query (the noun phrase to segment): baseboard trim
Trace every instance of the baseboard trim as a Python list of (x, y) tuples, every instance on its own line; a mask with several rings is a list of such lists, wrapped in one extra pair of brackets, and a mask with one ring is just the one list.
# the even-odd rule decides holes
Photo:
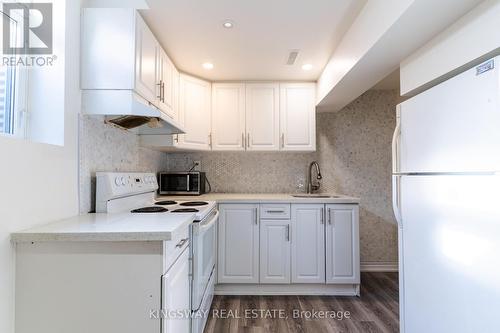
[(359, 296), (360, 290), (360, 284), (217, 284), (215, 287), (215, 295), (312, 295), (345, 296)]
[(364, 272), (398, 272), (398, 262), (362, 262), (360, 266), (361, 271)]

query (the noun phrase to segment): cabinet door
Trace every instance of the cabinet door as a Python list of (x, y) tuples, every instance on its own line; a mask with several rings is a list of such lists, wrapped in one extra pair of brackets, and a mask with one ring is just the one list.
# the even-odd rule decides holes
[(163, 49), (159, 47), (158, 50), (158, 64), (157, 79), (157, 89), (158, 107), (165, 113), (170, 117), (173, 118), (173, 112), (174, 104), (173, 106), (174, 84), (174, 66)]
[(292, 283), (325, 283), (325, 236), (324, 213), (325, 209), (323, 204), (292, 204), (291, 221), (292, 229), (292, 248), (291, 252), (292, 262), (291, 266), (292, 272)]
[[(189, 251), (187, 248), (184, 252), (167, 272), (163, 277), (162, 300), (162, 309), (168, 311), (185, 311), (190, 309), (190, 292), (189, 269)], [(189, 318), (168, 318), (163, 319), (162, 332), (166, 333), (189, 332), (190, 326), (190, 322)]]
[(218, 231), (218, 283), (259, 283), (259, 234), (258, 205), (252, 204), (224, 204), (219, 206), (220, 213)]
[(176, 67), (174, 65), (173, 67), (173, 87), (172, 106), (173, 104), (172, 113), (172, 118), (177, 121), (179, 121), (179, 97), (180, 91), (179, 86), (180, 74)]
[(290, 220), (260, 220), (260, 283), (283, 284), (290, 283)]
[(137, 15), (136, 20), (136, 62), (135, 89), (143, 98), (156, 105), (157, 103), (157, 57), (159, 45), (153, 34), (140, 15)]
[(358, 205), (327, 205), (326, 245), (326, 283), (360, 283), (359, 240), (359, 210)]
[(247, 142), (247, 150), (274, 151), (279, 150), (279, 84), (265, 83), (254, 83), (246, 85), (246, 120)]
[(245, 84), (220, 83), (212, 85), (212, 130), (213, 150), (233, 150), (231, 151), (245, 150)]
[(178, 147), (187, 149), (198, 150), (210, 150), (211, 146), (210, 132), (211, 130), (210, 102), (211, 96), (211, 87), (210, 83), (181, 73), (180, 78), (180, 122), (184, 126), (186, 133), (178, 135)]
[(281, 150), (290, 151), (314, 151), (316, 148), (316, 134), (315, 105), (315, 83), (290, 83), (288, 84), (280, 84), (280, 117), (281, 139)]

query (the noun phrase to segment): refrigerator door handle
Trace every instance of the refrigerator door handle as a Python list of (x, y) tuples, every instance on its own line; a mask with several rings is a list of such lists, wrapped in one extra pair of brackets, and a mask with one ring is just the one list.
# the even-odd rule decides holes
[(400, 208), (401, 200), (400, 198), (401, 194), (401, 176), (395, 175), (394, 174), (392, 181), (392, 200), (393, 210), (396, 220), (398, 224), (402, 229), (403, 225), (403, 222), (401, 216), (401, 212)]
[(397, 122), (395, 130), (393, 135), (392, 142), (392, 165), (393, 173), (395, 173), (399, 172), (400, 165), (399, 148), (399, 144), (401, 133), (400, 109), (400, 108), (399, 104), (397, 107), (396, 115), (397, 113), (396, 120)]

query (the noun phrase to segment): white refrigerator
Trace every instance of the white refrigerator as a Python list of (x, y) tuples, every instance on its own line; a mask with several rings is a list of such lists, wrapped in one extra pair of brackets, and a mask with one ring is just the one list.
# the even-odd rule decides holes
[(397, 124), (393, 141), (393, 206), (399, 229), (400, 309), (401, 332), (409, 333), (434, 332), (500, 332), (500, 56), (465, 72), (398, 105)]

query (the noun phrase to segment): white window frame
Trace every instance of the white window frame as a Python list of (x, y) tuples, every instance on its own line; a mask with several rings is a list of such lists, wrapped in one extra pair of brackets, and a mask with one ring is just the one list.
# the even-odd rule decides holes
[[(27, 128), (28, 120), (27, 122), (28, 112), (27, 106), (28, 96), (28, 78), (29, 80), (28, 69), (24, 66), (15, 66), (9, 68), (13, 69), (13, 72), (15, 79), (13, 101), (13, 109), (9, 111), (11, 118), (10, 120), (11, 124), (11, 133), (6, 133), (0, 132), (0, 135), (10, 137), (20, 138), (24, 139), (27, 138)], [(16, 15), (10, 16), (3, 12), (0, 12), (2, 16), (2, 20), (9, 19), (16, 23), (21, 21), (22, 17), (16, 17)], [(10, 38), (20, 38), (20, 33), (18, 33), (18, 27), (15, 30), (11, 28), (11, 33), (15, 35)], [(4, 55), (4, 57), (18, 57), (19, 54)]]

